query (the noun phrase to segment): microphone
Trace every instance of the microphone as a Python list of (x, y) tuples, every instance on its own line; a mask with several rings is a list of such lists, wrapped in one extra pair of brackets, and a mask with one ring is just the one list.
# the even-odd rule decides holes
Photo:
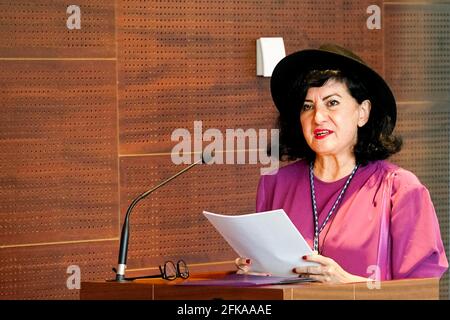
[(136, 198), (132, 202), (128, 208), (126, 214), (121, 233), (119, 253), (118, 262), (118, 270), (113, 269), (116, 273), (115, 281), (119, 282), (123, 282), (127, 281), (125, 277), (125, 273), (127, 257), (128, 248), (129, 232), (129, 225), (131, 212), (138, 202), (145, 198), (158, 189), (177, 177), (189, 170), (195, 166), (200, 163), (205, 164), (211, 160), (211, 156), (207, 156), (205, 157), (202, 153), (201, 159), (198, 160), (174, 175), (163, 181), (149, 190), (141, 194)]

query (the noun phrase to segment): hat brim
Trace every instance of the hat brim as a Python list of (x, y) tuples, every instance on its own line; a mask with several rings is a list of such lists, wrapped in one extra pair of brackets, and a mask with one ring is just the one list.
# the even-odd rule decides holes
[(385, 81), (379, 74), (363, 63), (352, 58), (328, 51), (317, 49), (308, 49), (291, 54), (282, 59), (276, 66), (273, 72), (270, 85), (272, 97), (275, 104), (280, 113), (291, 111), (295, 109), (299, 110), (299, 101), (293, 101), (290, 92), (292, 90), (294, 83), (298, 81), (301, 76), (310, 70), (338, 69), (357, 74), (369, 91), (373, 105), (381, 110), (372, 110), (371, 113), (389, 117), (388, 121), (392, 129), (390, 131), (395, 127), (396, 119), (396, 103), (394, 95)]

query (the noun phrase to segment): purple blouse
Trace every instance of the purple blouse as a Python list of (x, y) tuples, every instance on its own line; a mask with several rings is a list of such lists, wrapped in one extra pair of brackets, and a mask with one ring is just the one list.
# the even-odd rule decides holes
[[(373, 277), (374, 270), (378, 270), (380, 280), (412, 278), (440, 277), (449, 267), (442, 241), (437, 217), (428, 191), (413, 173), (385, 161), (375, 161), (358, 169), (348, 187), (338, 207), (320, 234), (319, 239), (319, 250), (322, 255), (332, 258), (345, 270), (352, 274), (364, 277)], [(309, 165), (304, 161), (298, 161), (279, 169), (278, 174), (262, 176), (259, 183), (257, 197), (257, 212), (283, 208), (310, 246), (313, 247), (314, 228), (309, 177)], [(321, 226), (347, 179), (345, 177), (337, 181), (329, 183), (314, 178), (314, 183), (319, 221)]]

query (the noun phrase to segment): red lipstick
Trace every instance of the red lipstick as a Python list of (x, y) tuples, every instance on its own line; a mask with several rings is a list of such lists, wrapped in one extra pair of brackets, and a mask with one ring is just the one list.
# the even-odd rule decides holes
[(334, 131), (327, 129), (319, 129), (319, 128), (314, 130), (314, 138), (320, 140), (325, 138), (334, 132)]

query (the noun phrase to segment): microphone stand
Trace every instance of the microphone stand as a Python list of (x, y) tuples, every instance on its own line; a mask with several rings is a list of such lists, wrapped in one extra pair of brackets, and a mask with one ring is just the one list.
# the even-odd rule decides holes
[(119, 255), (118, 262), (118, 268), (116, 272), (116, 277), (114, 281), (119, 282), (123, 282), (127, 281), (125, 277), (125, 273), (127, 257), (129, 236), (129, 226), (130, 216), (133, 209), (137, 204), (141, 200), (145, 198), (153, 192), (177, 177), (190, 169), (196, 165), (202, 163), (206, 163), (202, 155), (202, 158), (193, 163), (176, 174), (165, 180), (159, 184), (147, 191), (143, 193), (133, 200), (127, 210), (125, 219), (124, 223), (122, 227), (120, 243)]

